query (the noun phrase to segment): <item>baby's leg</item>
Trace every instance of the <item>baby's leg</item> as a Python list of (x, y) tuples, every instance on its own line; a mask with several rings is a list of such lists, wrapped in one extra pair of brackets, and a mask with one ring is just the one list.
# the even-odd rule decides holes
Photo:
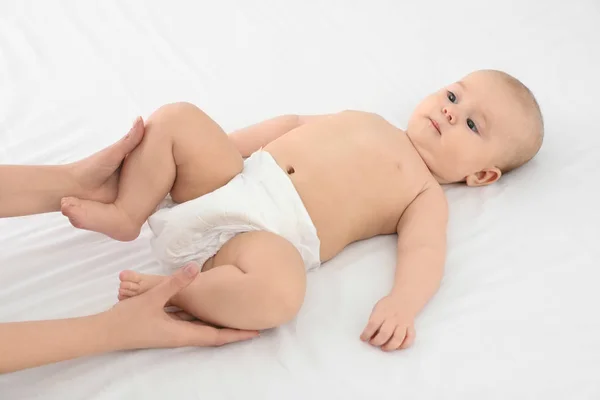
[(108, 204), (69, 197), (62, 200), (62, 211), (75, 227), (102, 233), (118, 240), (127, 241), (136, 239), (143, 224), (169, 192), (175, 202), (184, 202), (212, 191), (225, 184), (243, 169), (243, 159), (226, 134), (217, 124), (198, 108), (188, 103), (177, 103), (163, 106), (148, 118), (143, 142), (127, 157), (121, 172), (117, 198), (114, 203)]
[[(303, 260), (295, 247), (280, 236), (266, 232), (249, 232), (238, 235), (226, 243), (211, 262), (214, 267), (200, 274), (191, 284), (172, 299), (172, 304), (202, 320), (216, 325), (240, 329), (260, 330), (276, 327), (294, 318), (303, 303), (306, 285), (306, 274)], [(120, 299), (139, 294), (161, 282), (164, 277), (153, 275), (145, 275), (132, 271), (124, 271), (121, 275)]]

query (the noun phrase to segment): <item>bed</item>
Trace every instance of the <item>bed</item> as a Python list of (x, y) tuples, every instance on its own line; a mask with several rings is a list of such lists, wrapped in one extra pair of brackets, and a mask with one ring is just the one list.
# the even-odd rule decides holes
[[(537, 96), (545, 116), (546, 134), (543, 149), (531, 163), (486, 189), (446, 186), (451, 211), (447, 264), (441, 288), (416, 321), (417, 341), (410, 350), (386, 354), (358, 340), (375, 302), (390, 289), (395, 265), (395, 236), (384, 236), (352, 244), (337, 257), (309, 275), (306, 301), (297, 319), (252, 341), (217, 348), (129, 351), (79, 359), (0, 376), (0, 399), (108, 399), (125, 398), (240, 399), (373, 399), (533, 399), (600, 399), (600, 292), (599, 207), (600, 130), (597, 122), (600, 87), (600, 6), (596, 0), (479, 2), (474, 0), (403, 2), (388, 0), (354, 1), (144, 1), (15, 1), (0, 2), (0, 164), (54, 164), (75, 161), (119, 139), (137, 114), (145, 117), (162, 104), (187, 100), (206, 110), (227, 132), (276, 115), (288, 113), (329, 113), (351, 108), (375, 112), (404, 128), (413, 106), (425, 95), (477, 68), (503, 69), (524, 81)], [(71, 317), (102, 311), (116, 302), (119, 270), (163, 273), (149, 252), (147, 225), (136, 242), (119, 243), (95, 233), (74, 230), (59, 213), (0, 220), (0, 322)]]

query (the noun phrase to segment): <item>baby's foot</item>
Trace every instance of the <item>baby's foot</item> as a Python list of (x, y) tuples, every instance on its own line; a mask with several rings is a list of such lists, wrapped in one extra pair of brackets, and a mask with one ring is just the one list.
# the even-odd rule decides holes
[(121, 283), (120, 283), (118, 299), (121, 301), (131, 297), (139, 295), (147, 291), (157, 285), (167, 278), (166, 276), (143, 274), (129, 270), (121, 272), (119, 276)]
[(81, 229), (98, 232), (120, 241), (131, 241), (138, 237), (140, 232), (140, 226), (136, 226), (127, 215), (113, 204), (106, 204), (94, 201), (87, 200), (83, 200), (73, 197), (66, 197), (61, 200), (61, 208), (62, 214), (66, 216), (74, 227)]

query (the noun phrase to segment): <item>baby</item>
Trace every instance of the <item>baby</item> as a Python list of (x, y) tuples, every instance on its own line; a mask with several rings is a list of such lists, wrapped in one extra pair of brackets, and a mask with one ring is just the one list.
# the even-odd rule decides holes
[[(211, 324), (241, 329), (260, 330), (280, 326), (295, 317), (304, 301), (307, 271), (333, 258), (349, 244), (379, 235), (398, 234), (396, 273), (392, 290), (376, 304), (360, 339), (387, 351), (410, 347), (415, 338), (414, 319), (439, 287), (445, 261), (448, 208), (441, 184), (463, 182), (472, 187), (495, 183), (501, 175), (526, 163), (538, 152), (543, 140), (543, 122), (539, 107), (532, 93), (516, 79), (500, 71), (487, 70), (475, 72), (425, 98), (413, 112), (405, 132), (373, 113), (352, 111), (316, 116), (285, 115), (227, 134), (208, 115), (189, 103), (164, 105), (147, 119), (144, 140), (126, 159), (121, 173), (117, 200), (110, 204), (70, 197), (62, 199), (62, 212), (75, 227), (103, 233), (119, 241), (135, 240), (145, 220), (153, 231), (152, 248), (161, 263), (172, 269), (194, 260), (203, 267), (195, 281), (171, 300), (172, 304)], [(119, 300), (141, 294), (162, 281), (166, 277), (122, 271)], [(171, 203), (158, 207), (170, 193)]]

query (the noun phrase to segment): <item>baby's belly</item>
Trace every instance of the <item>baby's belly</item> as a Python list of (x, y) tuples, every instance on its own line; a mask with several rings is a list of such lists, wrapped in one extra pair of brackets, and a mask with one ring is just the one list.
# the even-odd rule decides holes
[(321, 261), (324, 262), (334, 257), (352, 242), (395, 231), (395, 222), (390, 223), (391, 219), (386, 217), (390, 212), (383, 203), (378, 204), (377, 197), (369, 193), (376, 193), (381, 188), (372, 187), (352, 170), (348, 170), (348, 165), (325, 168), (320, 164), (308, 159), (300, 159), (292, 161), (286, 158), (277, 158), (275, 153), (274, 158), (287, 173), (295, 187), (317, 231), (318, 236), (321, 243), (320, 250)]

